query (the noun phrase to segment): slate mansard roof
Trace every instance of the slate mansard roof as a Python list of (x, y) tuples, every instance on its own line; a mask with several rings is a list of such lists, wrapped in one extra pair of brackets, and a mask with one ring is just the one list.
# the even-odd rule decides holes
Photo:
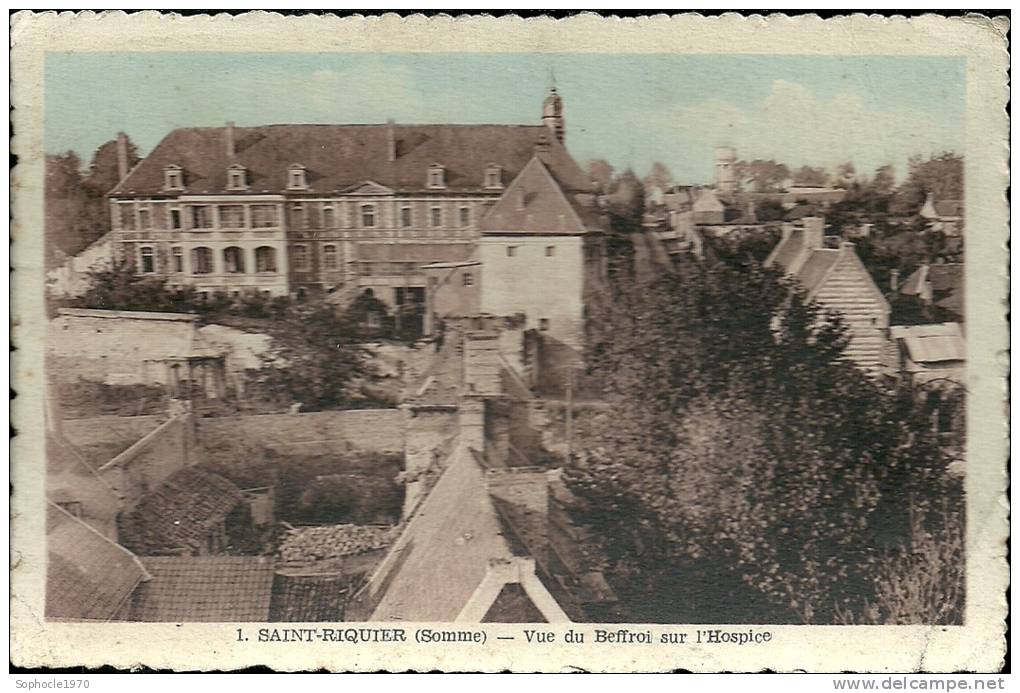
[(545, 125), (418, 125), (376, 124), (368, 125), (273, 125), (233, 128), (235, 157), (228, 157), (228, 127), (176, 129), (166, 136), (146, 158), (109, 194), (115, 197), (164, 195), (164, 172), (167, 166), (179, 166), (183, 171), (185, 194), (209, 194), (226, 192), (228, 167), (237, 163), (247, 170), (248, 193), (281, 194), (288, 191), (288, 168), (295, 164), (303, 165), (308, 188), (302, 192), (313, 194), (343, 192), (368, 181), (399, 191), (427, 191), (426, 182), (429, 167), (436, 163), (445, 168), (445, 187), (441, 192), (485, 192), (485, 172), (491, 163), (502, 168), (501, 185), (507, 186), (529, 162), (540, 139), (548, 143), (547, 158), (559, 181), (570, 190), (589, 190), (591, 183), (561, 143), (550, 136)]

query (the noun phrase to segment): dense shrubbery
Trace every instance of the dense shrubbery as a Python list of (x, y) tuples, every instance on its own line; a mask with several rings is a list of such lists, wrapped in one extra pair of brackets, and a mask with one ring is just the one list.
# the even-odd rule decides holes
[[(743, 583), (739, 605), (745, 622), (835, 622), (852, 613), (860, 621), (880, 598), (875, 581), (900, 579), (887, 556), (902, 556), (920, 536), (944, 537), (942, 502), (955, 511), (962, 507), (960, 481), (949, 473), (945, 442), (931, 426), (933, 399), (922, 405), (911, 390), (872, 380), (840, 358), (847, 338), (837, 319), (822, 321), (817, 307), (778, 275), (754, 266), (739, 270), (721, 263), (681, 261), (675, 272), (652, 282), (615, 291), (595, 314), (589, 361), (613, 408), (579, 438), (585, 443), (568, 470), (568, 481), (586, 503), (578, 517), (604, 539), (611, 573), (638, 604), (654, 602), (658, 612), (641, 616), (670, 623), (709, 617), (703, 602), (731, 603), (734, 585)], [(958, 609), (928, 614), (924, 620), (949, 619)], [(962, 565), (962, 553), (951, 559)]]
[(355, 451), (342, 455), (331, 453), (295, 454), (285, 455), (249, 441), (211, 441), (205, 439), (202, 457), (205, 468), (229, 479), (241, 488), (276, 486), (277, 512), (279, 519), (294, 524), (395, 523), (399, 520), (403, 499), (403, 488), (395, 481), (402, 465), (402, 456), (369, 452)]

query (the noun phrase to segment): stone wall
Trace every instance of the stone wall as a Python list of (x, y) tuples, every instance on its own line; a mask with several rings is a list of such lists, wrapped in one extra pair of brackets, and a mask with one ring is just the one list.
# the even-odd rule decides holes
[(99, 468), (100, 475), (112, 488), (128, 509), (143, 495), (157, 487), (168, 477), (180, 470), (195, 463), (195, 434), (194, 417), (190, 414), (183, 414), (168, 420)]
[(213, 442), (227, 438), (239, 439), (291, 454), (299, 454), (304, 451), (346, 453), (355, 449), (367, 451), (401, 453), (404, 449), (404, 433), (400, 409), (365, 409), (284, 414), (271, 414), (229, 417), (213, 417), (200, 419), (198, 423), (198, 435), (200, 442)]

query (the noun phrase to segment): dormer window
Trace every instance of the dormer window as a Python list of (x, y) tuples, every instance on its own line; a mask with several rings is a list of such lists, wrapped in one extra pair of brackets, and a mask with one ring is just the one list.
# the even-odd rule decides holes
[(168, 191), (179, 191), (184, 190), (183, 171), (179, 165), (171, 164), (164, 167), (164, 189)]
[(293, 190), (300, 190), (307, 189), (306, 170), (304, 166), (300, 164), (293, 164), (288, 169), (288, 179), (287, 188)]
[(485, 187), (491, 189), (503, 187), (502, 178), (502, 171), (501, 167), (495, 164), (489, 164), (485, 171), (485, 179), (484, 183)]
[(435, 163), (429, 167), (427, 181), (427, 187), (434, 189), (446, 187), (445, 178), (445, 169), (441, 164)]
[(245, 167), (238, 164), (234, 164), (228, 168), (227, 175), (227, 190), (246, 190), (248, 186), (247, 181), (247, 173)]

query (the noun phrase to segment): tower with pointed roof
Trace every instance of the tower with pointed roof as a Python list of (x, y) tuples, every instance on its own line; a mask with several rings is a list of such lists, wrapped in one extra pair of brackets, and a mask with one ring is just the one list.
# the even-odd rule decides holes
[(543, 113), (542, 120), (552, 136), (553, 136), (562, 144), (565, 140), (565, 120), (563, 116), (563, 104), (561, 96), (558, 93), (555, 86), (551, 86), (548, 94), (543, 103)]

